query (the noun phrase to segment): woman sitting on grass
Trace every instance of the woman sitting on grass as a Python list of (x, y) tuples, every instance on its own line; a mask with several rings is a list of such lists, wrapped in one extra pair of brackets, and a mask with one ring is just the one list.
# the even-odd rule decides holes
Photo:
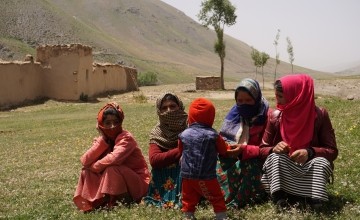
[(99, 111), (97, 119), (97, 128), (101, 135), (95, 139), (92, 146), (80, 159), (83, 166), (75, 194), (73, 200), (78, 209), (87, 212), (100, 207), (111, 208), (119, 201), (128, 204), (132, 202), (140, 202), (141, 198), (147, 193), (150, 177), (148, 167), (140, 149), (131, 133), (122, 129), (122, 124), (124, 117), (122, 109), (115, 103), (108, 103)]
[(303, 201), (308, 203), (315, 209), (319, 209), (324, 201), (328, 200), (326, 186), (332, 173), (333, 163), (338, 154), (334, 131), (328, 113), (324, 108), (320, 108), (315, 105), (314, 96), (314, 88), (313, 79), (306, 74), (286, 75), (275, 82), (275, 93), (277, 104), (277, 109), (269, 116), (267, 127), (265, 131), (260, 149), (261, 156), (266, 159), (263, 169), (262, 181), (265, 187), (266, 191), (270, 193), (274, 202), (279, 210), (285, 208), (290, 204)]
[(159, 118), (159, 122), (157, 124), (152, 130), (150, 134), (149, 159), (152, 168), (151, 172), (152, 176), (147, 197), (144, 198), (144, 203), (166, 208), (181, 207), (181, 202), (180, 198), (181, 190), (180, 166), (179, 162), (181, 155), (178, 146), (178, 136), (187, 126), (187, 114), (184, 110), (183, 102), (173, 93), (166, 93), (157, 99), (156, 104), (157, 114)]
[(237, 158), (228, 158), (219, 156), (217, 167), (217, 176), (225, 197), (225, 201), (228, 207), (239, 208), (251, 203), (260, 202), (266, 195), (261, 183), (261, 163), (258, 158), (259, 154), (259, 146), (265, 129), (269, 106), (267, 101), (262, 95), (260, 87), (257, 81), (248, 78), (241, 81), (235, 91), (235, 104), (228, 113), (223, 123), (220, 133), (228, 143), (232, 143), (241, 144), (241, 155)]

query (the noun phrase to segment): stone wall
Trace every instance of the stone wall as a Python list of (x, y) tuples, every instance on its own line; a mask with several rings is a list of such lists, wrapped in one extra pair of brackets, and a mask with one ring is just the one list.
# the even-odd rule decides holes
[(220, 77), (210, 76), (200, 76), (196, 77), (196, 90), (217, 90), (221, 89), (221, 82)]

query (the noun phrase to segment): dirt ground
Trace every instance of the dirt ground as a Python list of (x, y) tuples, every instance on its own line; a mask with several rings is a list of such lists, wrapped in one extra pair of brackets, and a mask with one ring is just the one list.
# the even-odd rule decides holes
[[(213, 99), (233, 99), (234, 89), (238, 83), (234, 82), (226, 82), (225, 85), (226, 90), (222, 91), (196, 91), (195, 87), (195, 83), (185, 84), (178, 84), (140, 87), (140, 90), (136, 92), (123, 94), (121, 98), (132, 98), (137, 95), (143, 95), (147, 97), (148, 101), (154, 100), (161, 94), (167, 91), (175, 92), (178, 95), (183, 99), (183, 101), (191, 100), (197, 97), (201, 96)], [(317, 96), (334, 96), (339, 97), (343, 99), (356, 100), (360, 99), (360, 77), (348, 79), (329, 79), (315, 80), (315, 92)], [(264, 96), (268, 98), (274, 97), (274, 93), (272, 83), (266, 82), (263, 91)]]
[(319, 80), (315, 80), (315, 93), (319, 95), (329, 95), (339, 97), (345, 99), (354, 99), (359, 100), (360, 98), (360, 78), (358, 77), (353, 77), (355, 78), (341, 79), (335, 79)]

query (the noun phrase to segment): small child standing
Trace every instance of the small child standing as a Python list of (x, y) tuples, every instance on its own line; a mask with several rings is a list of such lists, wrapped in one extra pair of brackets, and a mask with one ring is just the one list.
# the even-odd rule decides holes
[(189, 127), (182, 132), (179, 136), (179, 148), (182, 153), (181, 164), (182, 188), (182, 211), (186, 219), (195, 219), (194, 213), (197, 205), (202, 197), (206, 198), (212, 205), (217, 219), (227, 219), (225, 201), (221, 189), (216, 176), (216, 164), (218, 154), (228, 156), (237, 157), (241, 152), (240, 145), (235, 145), (236, 148), (232, 149), (223, 139), (212, 126), (215, 118), (215, 107), (210, 101), (204, 98), (198, 98), (193, 101), (189, 108), (188, 121)]

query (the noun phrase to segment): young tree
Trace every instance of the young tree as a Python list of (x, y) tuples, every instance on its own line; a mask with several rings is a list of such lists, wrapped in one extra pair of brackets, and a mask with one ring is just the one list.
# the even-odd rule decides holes
[(224, 27), (225, 25), (230, 26), (235, 24), (237, 16), (235, 14), (236, 7), (232, 5), (229, 0), (205, 0), (201, 2), (201, 9), (198, 15), (197, 14), (199, 21), (201, 21), (203, 26), (207, 27), (212, 26), (217, 34), (217, 40), (214, 46), (215, 52), (219, 55), (221, 64), (221, 71), (220, 75), (221, 85), (221, 89), (225, 90), (224, 81), (224, 61), (226, 53), (225, 52), (225, 43), (223, 37)]
[(260, 55), (260, 65), (262, 69), (262, 73), (263, 85), (263, 90), (264, 88), (264, 73), (263, 68), (266, 64), (268, 60), (270, 57), (269, 55), (264, 52), (263, 51)]
[(279, 39), (280, 35), (280, 29), (278, 29), (278, 31), (273, 44), (274, 44), (275, 48), (276, 55), (275, 70), (274, 77), (274, 81), (275, 83), (277, 72), (277, 66), (280, 64), (279, 53), (277, 49)]
[(257, 79), (257, 71), (258, 67), (261, 67), (261, 55), (259, 51), (253, 47), (251, 47), (252, 49), (251, 53), (251, 57), (254, 63), (256, 75), (255, 74), (255, 79)]
[(292, 69), (292, 74), (293, 72), (293, 62), (295, 58), (294, 59), (294, 54), (293, 47), (291, 41), (289, 37), (287, 37), (287, 43), (288, 43), (287, 47), (287, 51), (289, 55), (289, 61), (291, 65)]

